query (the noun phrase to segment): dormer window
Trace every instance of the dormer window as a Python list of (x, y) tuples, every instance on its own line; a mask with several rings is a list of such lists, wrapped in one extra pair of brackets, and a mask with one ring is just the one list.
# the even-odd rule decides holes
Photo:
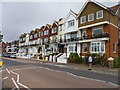
[(39, 36), (36, 34), (34, 34), (34, 38), (37, 38)]
[(88, 22), (95, 20), (94, 19), (94, 14), (92, 13), (93, 14), (89, 14), (88, 17)]
[(97, 17), (96, 15), (97, 19), (99, 19), (103, 18), (103, 10), (99, 10), (101, 11), (97, 11), (96, 13)]
[(45, 32), (44, 30), (44, 35), (48, 35), (49, 33), (49, 31), (47, 29)]
[(33, 35), (30, 35), (30, 39), (33, 39)]
[(80, 19), (81, 24), (86, 22), (86, 16), (82, 16)]
[(74, 20), (70, 20), (72, 21), (68, 21), (68, 27), (70, 27), (74, 26)]
[(52, 28), (52, 33), (56, 33), (57, 32), (57, 28), (55, 27), (56, 28)]
[(23, 41), (25, 41), (25, 38), (23, 38)]

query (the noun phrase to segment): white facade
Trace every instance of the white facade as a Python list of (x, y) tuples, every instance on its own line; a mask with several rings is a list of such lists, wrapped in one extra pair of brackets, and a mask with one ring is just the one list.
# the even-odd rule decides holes
[[(70, 10), (70, 11), (66, 18), (65, 19), (65, 28), (63, 32), (63, 34), (64, 40), (67, 40), (65, 41), (64, 42), (67, 48), (67, 57), (69, 57), (70, 53), (73, 52), (77, 52), (79, 56), (80, 54), (80, 44), (76, 43), (75, 41), (82, 36), (81, 35), (79, 28), (78, 30), (78, 23), (77, 16), (74, 12)], [(68, 43), (69, 42), (71, 43)]]

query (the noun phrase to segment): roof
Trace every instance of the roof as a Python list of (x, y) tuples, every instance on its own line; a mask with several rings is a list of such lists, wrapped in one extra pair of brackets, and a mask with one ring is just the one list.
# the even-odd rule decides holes
[(46, 24), (46, 25), (49, 29), (51, 26), (52, 25)]
[(115, 14), (120, 6), (120, 4), (110, 7), (110, 11), (111, 9)]
[(89, 2), (91, 2), (106, 10), (110, 12), (110, 13), (115, 15), (115, 13), (106, 6), (94, 0), (89, 0), (86, 2), (85, 3), (82, 8), (79, 12), (78, 17), (80, 15), (85, 8)]
[(74, 12), (74, 11), (70, 9), (70, 13), (71, 11), (74, 15), (78, 16), (78, 14)]

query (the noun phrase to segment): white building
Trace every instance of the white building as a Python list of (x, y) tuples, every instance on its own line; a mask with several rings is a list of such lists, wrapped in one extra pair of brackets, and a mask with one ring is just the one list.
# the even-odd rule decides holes
[(63, 38), (64, 38), (63, 42), (64, 40), (63, 44), (64, 42), (66, 49), (67, 47), (67, 57), (69, 57), (70, 53), (73, 52), (77, 52), (79, 56), (80, 54), (80, 44), (77, 42), (81, 36), (81, 34), (78, 28), (78, 25), (77, 14), (75, 13), (71, 10), (70, 10), (66, 18), (65, 19), (65, 28), (63, 32)]

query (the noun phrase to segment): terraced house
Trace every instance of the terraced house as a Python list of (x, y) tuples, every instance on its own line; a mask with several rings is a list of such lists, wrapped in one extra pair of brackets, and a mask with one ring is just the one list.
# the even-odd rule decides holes
[(118, 56), (118, 47), (120, 47), (119, 44), (119, 39), (118, 39), (120, 36), (120, 31), (118, 27), (118, 18), (116, 14), (116, 12), (118, 9), (119, 8), (114, 8), (114, 11), (111, 6), (111, 8), (109, 8), (99, 3), (94, 1), (95, 2), (89, 1), (90, 2), (86, 2), (82, 9), (80, 11), (78, 15), (78, 27), (81, 32), (81, 34), (82, 36), (80, 41), (78, 42), (81, 43), (81, 47), (80, 51), (82, 56), (86, 55), (88, 53), (105, 53), (107, 57), (111, 57), (110, 56), (114, 57)]
[(108, 57), (106, 58), (120, 56), (120, 8), (120, 4), (110, 7), (105, 6), (96, 1), (88, 0), (83, 6), (79, 13), (77, 14), (71, 10), (69, 11), (68, 15), (64, 18), (59, 19), (59, 21), (54, 21), (51, 25), (47, 24), (46, 25), (31, 31), (30, 33), (26, 33), (21, 35), (19, 38), (19, 49), (18, 56), (24, 58), (35, 58), (40, 59), (40, 57), (43, 57), (51, 55), (53, 53), (57, 53), (56, 55), (56, 59), (53, 60), (51, 56), (50, 56), (48, 60), (53, 62), (66, 63), (67, 63), (67, 58), (69, 57), (70, 53), (74, 52), (78, 53), (79, 56), (84, 57), (86, 54), (91, 53), (97, 53), (104, 54)]
[(28, 52), (29, 40), (29, 33), (26, 33), (22, 34), (19, 38), (19, 46), (18, 57), (23, 58), (24, 58), (28, 57), (27, 52)]

